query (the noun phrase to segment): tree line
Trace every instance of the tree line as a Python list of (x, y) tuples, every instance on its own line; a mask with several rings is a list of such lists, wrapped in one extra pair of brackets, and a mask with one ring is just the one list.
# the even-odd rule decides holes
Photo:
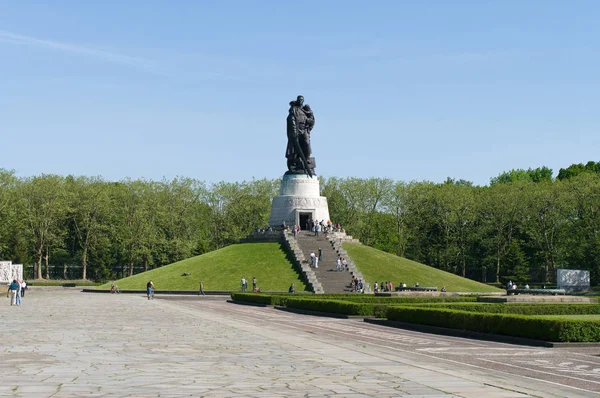
[(127, 180), (116, 182), (106, 181), (99, 177), (84, 177), (45, 175), (19, 179), (13, 171), (0, 169), (0, 258), (33, 266), (35, 278), (63, 278), (103, 280), (131, 275), (135, 272), (144, 271), (220, 248), (236, 242), (245, 237), (257, 226), (264, 226), (269, 219), (271, 198), (278, 193), (279, 182), (274, 180), (257, 180), (239, 183), (222, 182), (210, 185), (190, 178), (178, 178), (168, 181)]
[[(491, 179), (489, 186), (475, 186), (469, 181), (449, 179), (443, 183), (395, 181), (383, 178), (321, 178), (321, 192), (328, 199), (331, 221), (342, 224), (346, 231), (370, 246), (470, 278), (487, 282), (503, 282), (507, 279), (543, 282), (553, 280), (557, 268), (589, 269), (595, 284), (600, 283), (600, 162), (573, 166), (560, 170), (556, 180), (548, 168), (509, 171)], [(14, 171), (0, 169), (0, 258), (33, 266), (34, 277), (104, 280), (130, 275), (224, 247), (237, 242), (268, 223), (272, 198), (277, 195), (280, 181), (264, 179), (238, 183), (221, 182), (212, 184), (189, 178), (157, 181), (139, 180), (107, 181), (99, 177), (85, 177), (46, 175), (24, 178), (17, 177)]]
[(600, 284), (600, 163), (590, 162), (561, 169), (556, 179), (552, 178), (552, 170), (546, 167), (526, 170), (511, 170), (491, 179), (489, 186), (475, 186), (467, 181), (448, 178), (444, 183), (418, 182), (400, 182), (384, 179), (331, 178), (323, 182), (323, 193), (328, 199), (330, 214), (364, 244), (447, 271), (485, 282), (505, 283), (508, 279), (542, 283), (555, 280), (557, 268), (585, 269), (590, 271), (593, 284)]

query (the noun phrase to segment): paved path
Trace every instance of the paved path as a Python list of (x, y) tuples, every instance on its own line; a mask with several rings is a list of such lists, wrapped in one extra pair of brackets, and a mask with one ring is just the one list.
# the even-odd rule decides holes
[(7, 301), (0, 307), (0, 396), (41, 397), (125, 396), (134, 397), (174, 397), (185, 396), (230, 397), (325, 397), (329, 396), (426, 397), (600, 397), (600, 349), (544, 349), (485, 342), (393, 329), (352, 320), (328, 319), (287, 313), (270, 308), (247, 307), (209, 298), (195, 301), (158, 299), (150, 301), (139, 295), (86, 294), (67, 289), (30, 289), (21, 307), (10, 307)]

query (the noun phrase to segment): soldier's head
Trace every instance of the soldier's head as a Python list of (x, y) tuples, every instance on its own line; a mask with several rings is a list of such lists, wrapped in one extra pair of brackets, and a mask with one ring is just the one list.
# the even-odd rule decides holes
[(297, 106), (301, 107), (304, 103), (304, 97), (300, 95), (297, 98), (296, 102)]

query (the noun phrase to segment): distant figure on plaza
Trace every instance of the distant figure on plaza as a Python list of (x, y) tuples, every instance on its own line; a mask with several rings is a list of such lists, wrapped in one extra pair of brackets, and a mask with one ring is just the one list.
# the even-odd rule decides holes
[(22, 280), (21, 283), (21, 296), (23, 297), (25, 295), (25, 291), (27, 288), (27, 284), (25, 280)]
[(19, 280), (17, 280), (17, 285), (16, 300), (16, 305), (19, 306), (22, 304), (21, 290), (21, 281)]
[(315, 259), (316, 257), (314, 251), (312, 251), (310, 252), (311, 264), (313, 266), (315, 266)]
[(10, 297), (10, 304), (11, 306), (16, 304), (16, 296), (18, 289), (18, 284), (16, 280), (13, 280), (13, 281), (9, 286), (7, 294), (7, 297)]
[(322, 261), (323, 253), (323, 252), (322, 248), (318, 248), (318, 257), (319, 261)]
[(153, 295), (154, 287), (153, 281), (151, 279), (147, 284), (147, 296), (149, 301), (151, 299), (151, 295)]
[(205, 296), (206, 295), (203, 289), (203, 282), (201, 281), (199, 281), (199, 295)]

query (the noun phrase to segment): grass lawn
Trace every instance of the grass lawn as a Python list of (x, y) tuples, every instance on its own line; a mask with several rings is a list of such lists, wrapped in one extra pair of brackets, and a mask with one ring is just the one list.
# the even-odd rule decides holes
[[(263, 291), (287, 291), (292, 281), (297, 291), (304, 291), (306, 287), (293, 267), (279, 243), (247, 243), (233, 245), (214, 251), (116, 281), (117, 286), (121, 289), (127, 290), (134, 289), (145, 290), (146, 284), (149, 280), (153, 281), (157, 290), (199, 290), (199, 280), (203, 280), (204, 290), (219, 290), (236, 291), (241, 290), (240, 281), (243, 275), (248, 280), (248, 288), (252, 290), (252, 278), (257, 277), (257, 286)], [(110, 289), (110, 282), (98, 287), (100, 289)], [(182, 276), (185, 272), (191, 276)]]
[(465, 278), (413, 261), (363, 245), (346, 243), (343, 246), (367, 281), (371, 284), (375, 282), (392, 281), (394, 287), (403, 282), (412, 287), (417, 281), (421, 287), (435, 286), (439, 289), (445, 286), (448, 292), (500, 292), (500, 289)]

